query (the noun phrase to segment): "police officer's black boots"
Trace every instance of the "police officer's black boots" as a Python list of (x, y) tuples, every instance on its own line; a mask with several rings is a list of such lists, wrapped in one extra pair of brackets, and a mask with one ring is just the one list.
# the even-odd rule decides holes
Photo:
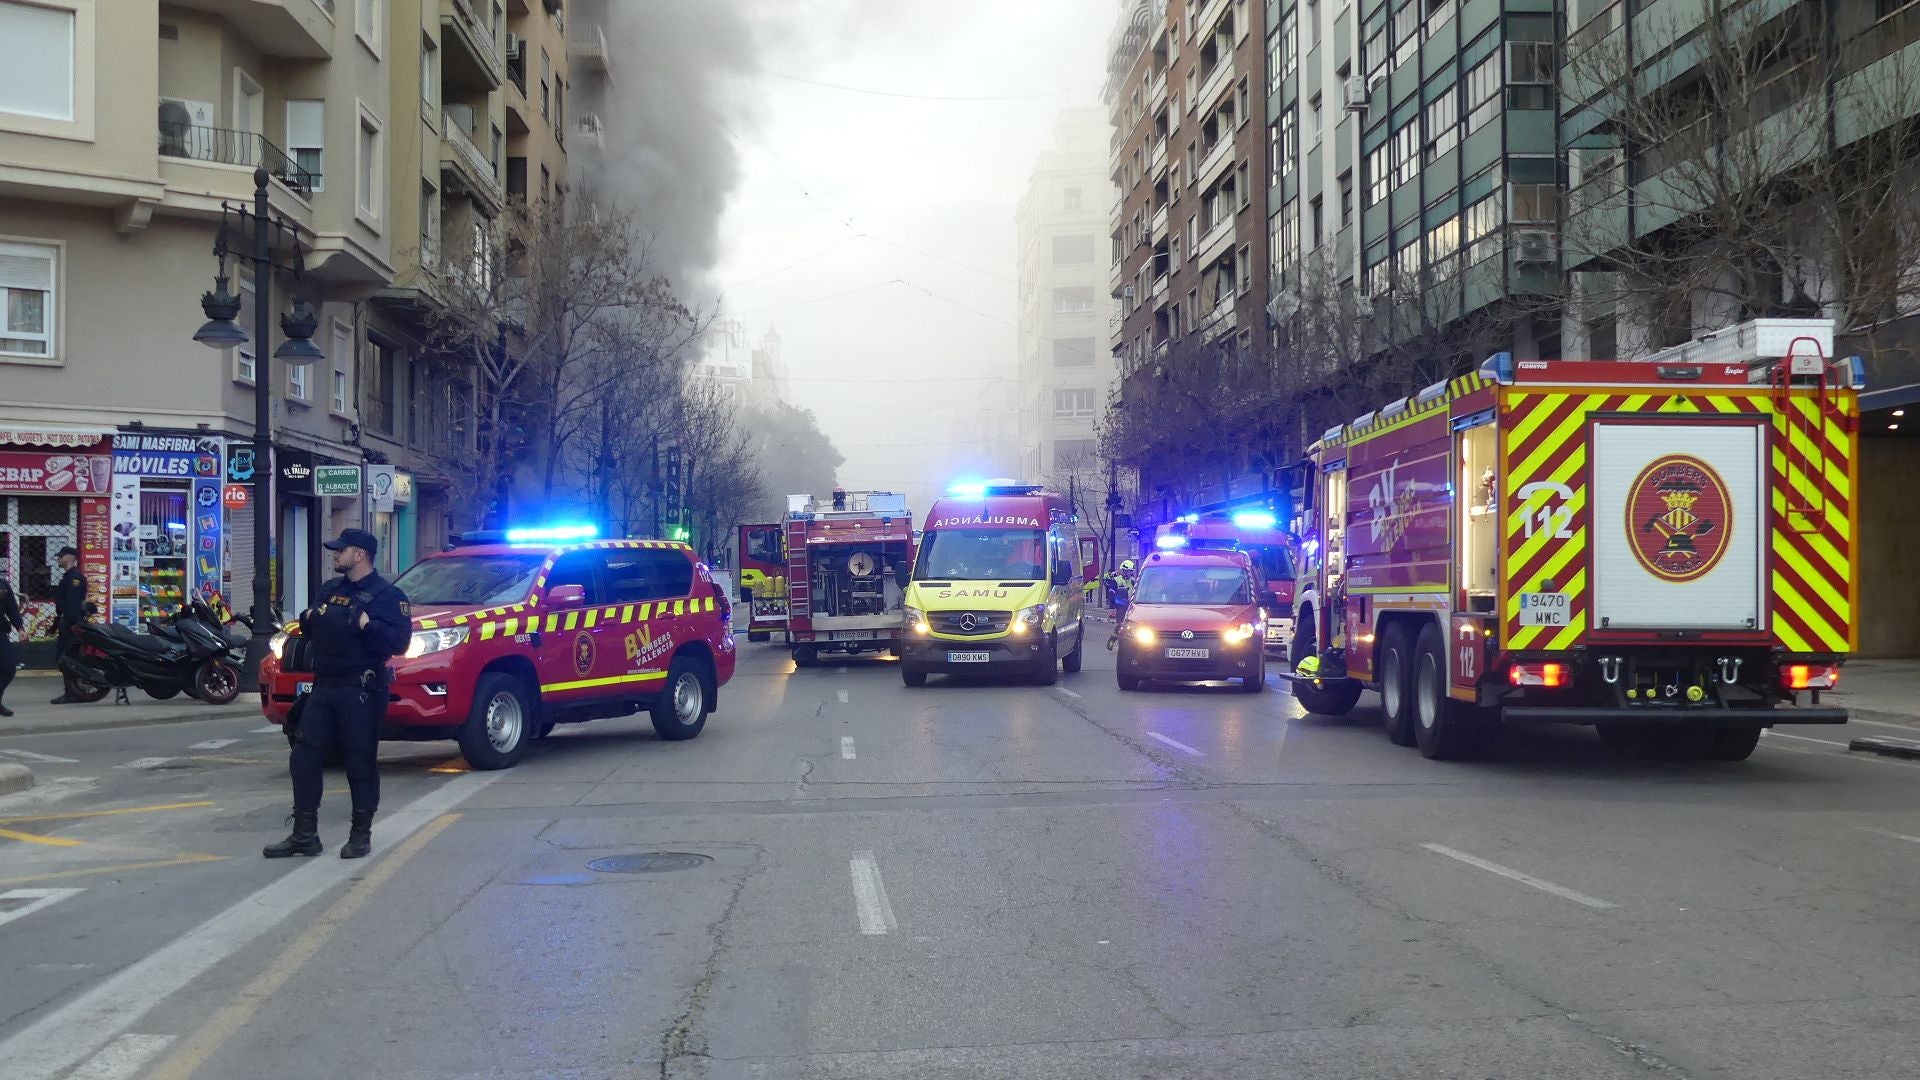
[(294, 809), (292, 816), (292, 830), (289, 836), (281, 842), (263, 847), (263, 856), (270, 859), (297, 856), (315, 856), (322, 853), (323, 847), (317, 835), (317, 811)]
[(340, 848), (340, 857), (344, 859), (353, 859), (367, 856), (370, 852), (371, 826), (375, 811), (355, 809), (352, 813), (349, 840)]

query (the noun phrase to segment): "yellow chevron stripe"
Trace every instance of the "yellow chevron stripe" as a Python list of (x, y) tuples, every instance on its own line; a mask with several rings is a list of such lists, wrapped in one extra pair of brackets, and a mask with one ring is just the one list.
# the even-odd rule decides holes
[(586, 611), (584, 627), (588, 629), (594, 628), (598, 622), (600, 612), (597, 608)]
[[(1577, 645), (1587, 629), (1587, 610), (1583, 608), (1575, 613), (1567, 626), (1561, 629), (1546, 647), (1552, 650), (1560, 650), (1569, 649)], [(1569, 591), (1585, 592), (1585, 571), (1583, 568), (1569, 584)]]
[[(1842, 593), (1836, 589), (1828, 577), (1819, 573), (1797, 552), (1792, 549), (1786, 538), (1776, 533), (1773, 539), (1773, 551), (1775, 558), (1793, 571), (1802, 586), (1825, 604), (1840, 620), (1851, 620), (1850, 606)], [(1813, 612), (1806, 612), (1808, 619), (1817, 617)]]
[(469, 620), (469, 616), (464, 614), (455, 617), (453, 620), (454, 625), (464, 625)]
[[(1570, 561), (1584, 552), (1587, 544), (1585, 530), (1576, 529), (1572, 540), (1561, 541), (1563, 546), (1536, 573), (1527, 579), (1511, 581), (1510, 586), (1513, 590), (1508, 601), (1508, 618), (1517, 618), (1520, 611), (1520, 592), (1540, 591), (1541, 583), (1562, 573)], [(1573, 595), (1584, 589), (1584, 568), (1557, 591)], [(1526, 561), (1523, 559), (1512, 559), (1509, 564)], [(1581, 589), (1573, 588), (1576, 581), (1581, 583)]]
[(675, 600), (672, 604), (672, 614), (675, 616), (680, 616), (685, 614), (685, 604), (684, 600)]
[(636, 618), (640, 621), (647, 621), (650, 617), (652, 607), (652, 603), (641, 603), (637, 605), (637, 613)]
[(1513, 469), (1511, 475), (1518, 477), (1529, 477), (1544, 468), (1548, 460), (1567, 450), (1567, 444), (1584, 431), (1589, 422), (1588, 415), (1605, 401), (1605, 395), (1589, 395), (1561, 425), (1547, 436), (1528, 459)]
[(1785, 514), (1788, 506), (1788, 488), (1792, 489), (1800, 501), (1815, 502), (1825, 527), (1830, 529), (1843, 541), (1852, 544), (1851, 522), (1846, 515), (1822, 512), (1827, 509), (1818, 493), (1809, 489), (1809, 483), (1802, 472), (1789, 464), (1784, 451), (1776, 446), (1772, 454), (1773, 473), (1778, 482), (1772, 486), (1771, 502), (1776, 513)]
[(1572, 396), (1567, 394), (1542, 394), (1520, 396), (1514, 404), (1522, 405), (1528, 410), (1506, 435), (1506, 446), (1511, 447), (1527, 440), (1531, 435), (1561, 403)]
[[(1846, 559), (1821, 531), (1810, 531), (1797, 534), (1814, 549), (1825, 569), (1831, 572), (1827, 577), (1837, 577), (1844, 582), (1853, 571)], [(1776, 515), (1786, 516), (1788, 501), (1783, 493), (1776, 489), (1771, 497), (1772, 509)], [(1776, 527), (1773, 531), (1777, 543), (1782, 531)], [(1825, 515), (1830, 520), (1835, 515)]]
[(419, 624), (422, 629), (433, 629), (437, 628), (438, 624), (435, 620), (427, 619), (418, 620)]
[(563, 622), (563, 630), (568, 631), (573, 631), (578, 627), (580, 614), (579, 610), (574, 610), (566, 612)]
[[(1582, 443), (1575, 447), (1553, 472), (1543, 477), (1537, 477), (1518, 472), (1512, 473), (1510, 482), (1515, 490), (1531, 482), (1553, 482), (1566, 484), (1574, 490), (1574, 498), (1569, 504), (1576, 512), (1586, 505), (1587, 494), (1585, 484), (1571, 484), (1586, 463), (1586, 446)], [(1520, 547), (1514, 550), (1510, 562), (1524, 562), (1530, 560), (1540, 547), (1551, 537), (1543, 530), (1523, 540), (1529, 515), (1527, 507), (1521, 506), (1509, 512), (1506, 528), (1506, 537), (1511, 547), (1518, 540)]]
[(502, 630), (503, 635), (511, 637), (516, 636), (519, 632), (520, 620), (516, 617), (511, 617), (505, 620)]
[(492, 622), (482, 623), (479, 629), (480, 640), (484, 641), (491, 640), (496, 634), (498, 629), (498, 625)]
[(1777, 625), (1775, 629), (1789, 649), (1795, 651), (1810, 651), (1810, 647), (1840, 651), (1847, 647), (1845, 638), (1810, 608), (1809, 604), (1795, 588), (1790, 578), (1778, 569), (1772, 574), (1775, 593), (1806, 625), (1814, 637), (1811, 641), (1801, 639), (1784, 625)]
[(629, 604), (622, 609), (620, 620), (621, 624), (628, 624), (634, 622), (635, 609), (635, 605)]

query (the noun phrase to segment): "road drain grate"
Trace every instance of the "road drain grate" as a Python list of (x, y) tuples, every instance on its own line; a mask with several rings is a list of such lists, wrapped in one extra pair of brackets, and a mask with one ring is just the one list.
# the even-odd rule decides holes
[(593, 860), (587, 864), (589, 869), (600, 872), (630, 874), (666, 872), (691, 869), (713, 861), (708, 855), (684, 852), (643, 852)]

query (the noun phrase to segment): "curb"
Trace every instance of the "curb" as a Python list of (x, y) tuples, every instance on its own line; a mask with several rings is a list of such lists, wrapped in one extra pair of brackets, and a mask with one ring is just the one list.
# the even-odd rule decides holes
[(1920, 758), (1920, 741), (1908, 739), (1880, 737), (1863, 737), (1851, 740), (1847, 747), (1851, 751), (1862, 751), (1906, 759)]
[(10, 764), (0, 764), (0, 795), (10, 794), (28, 790), (34, 786), (34, 778), (32, 771), (24, 765)]
[(79, 723), (7, 723), (0, 726), (0, 737), (18, 735), (37, 735), (96, 731), (148, 725), (165, 725), (236, 719), (244, 717), (259, 717), (265, 722), (261, 711), (257, 706), (243, 710), (230, 710), (222, 712), (196, 712), (191, 714), (154, 716), (118, 720), (107, 717), (91, 718)]

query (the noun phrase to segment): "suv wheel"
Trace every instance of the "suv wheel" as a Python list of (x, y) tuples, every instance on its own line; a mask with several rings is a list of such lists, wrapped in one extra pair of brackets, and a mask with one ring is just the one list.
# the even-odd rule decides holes
[(498, 671), (485, 674), (478, 682), (469, 718), (459, 731), (458, 742), (469, 765), (478, 770), (494, 770), (513, 767), (524, 753), (533, 728), (532, 708), (525, 685), (513, 675)]
[(705, 664), (695, 659), (677, 656), (670, 666), (663, 691), (650, 708), (651, 720), (656, 733), (662, 740), (677, 741), (692, 739), (700, 734), (706, 721), (710, 682)]

